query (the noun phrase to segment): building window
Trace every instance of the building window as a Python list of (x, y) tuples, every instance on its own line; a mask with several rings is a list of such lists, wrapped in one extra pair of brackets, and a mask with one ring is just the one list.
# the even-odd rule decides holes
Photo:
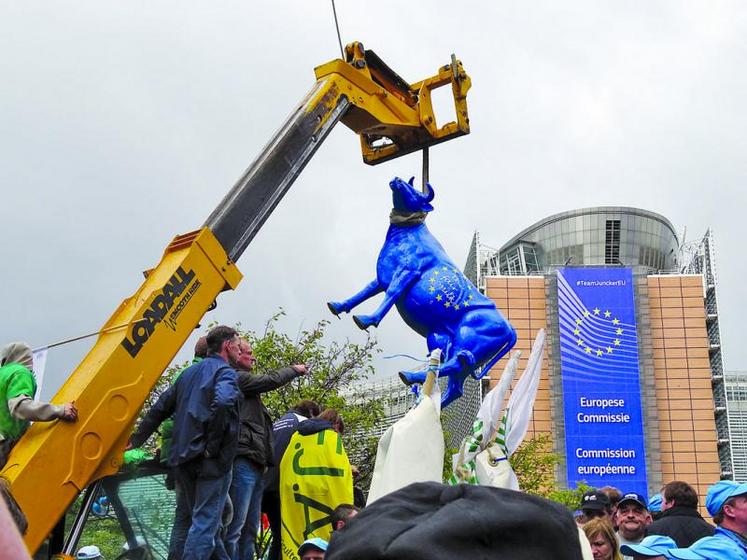
[(500, 270), (501, 274), (514, 276), (521, 275), (525, 275), (539, 272), (539, 262), (533, 244), (525, 243), (521, 243), (501, 254), (501, 261)]
[(620, 220), (606, 220), (605, 253), (605, 264), (620, 264)]

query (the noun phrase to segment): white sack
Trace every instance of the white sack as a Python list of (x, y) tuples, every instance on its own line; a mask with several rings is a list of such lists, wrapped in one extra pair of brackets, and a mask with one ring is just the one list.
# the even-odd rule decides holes
[(440, 407), (441, 395), (438, 383), (434, 381), (430, 395), (423, 394), (420, 402), (402, 418), (388, 428), (379, 441), (375, 465), (367, 503), (367, 506), (377, 499), (412, 483), (430, 481), (441, 482), (443, 473), (443, 461), (445, 449), (443, 433), (440, 421)]

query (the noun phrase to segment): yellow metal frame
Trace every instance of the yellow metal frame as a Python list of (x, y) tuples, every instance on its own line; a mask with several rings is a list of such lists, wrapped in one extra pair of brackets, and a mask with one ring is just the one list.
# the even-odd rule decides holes
[[(348, 61), (336, 59), (314, 69), (318, 81), (324, 81), (340, 95), (345, 95), (353, 106), (342, 119), (343, 123), (360, 136), (362, 155), (365, 163), (373, 165), (470, 133), (470, 129), (467, 105), (467, 93), (471, 86), (471, 80), (464, 70), (462, 62), (454, 58), (450, 64), (440, 67), (437, 74), (408, 86), (407, 93), (387, 83), (386, 75), (371, 68), (366, 59), (366, 54), (360, 43), (352, 43), (346, 47)], [(450, 122), (438, 127), (432, 103), (431, 94), (433, 90), (451, 84), (457, 122)], [(380, 145), (374, 143), (382, 138), (390, 140)]]
[[(92, 481), (117, 472), (121, 466), (123, 451), (139, 411), (156, 381), (220, 292), (237, 286), (242, 276), (208, 228), (176, 237), (166, 250), (159, 265), (152, 270), (138, 291), (123, 302), (102, 328), (102, 333), (92, 349), (54, 397), (53, 402), (76, 401), (81, 421), (74, 423), (35, 423), (11, 453), (2, 475), (10, 482), (13, 494), (29, 520), (29, 528), (24, 540), (30, 552), (37, 550), (72, 501)], [(134, 359), (122, 343), (134, 339), (133, 328), (163, 300), (155, 301), (170, 285), (178, 288), (169, 290), (168, 297), (172, 301), (162, 320), (157, 323)], [(181, 271), (194, 276), (182, 288)]]

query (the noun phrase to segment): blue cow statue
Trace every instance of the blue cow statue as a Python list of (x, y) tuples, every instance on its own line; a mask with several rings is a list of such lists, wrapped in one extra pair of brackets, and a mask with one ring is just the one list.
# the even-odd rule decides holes
[[(396, 177), (389, 183), (393, 196), (393, 209), (390, 215), (390, 226), (378, 258), (376, 278), (358, 293), (343, 302), (328, 302), (328, 307), (334, 315), (350, 311), (361, 303), (381, 292), (385, 293), (384, 300), (372, 315), (355, 315), (353, 319), (358, 327), (364, 330), (378, 325), (394, 304), (406, 324), (427, 339), (428, 352), (441, 348), (443, 360), (438, 376), (448, 376), (448, 384), (442, 398), (442, 405), (446, 406), (463, 394), (463, 383), (469, 374), (478, 379), (487, 373), (491, 366), (509, 351), (517, 341), (515, 331), (498, 310), (492, 301), (482, 294), (458, 269), (424, 223), (427, 213), (433, 210), (434, 190), (429, 184), (427, 193), (422, 193), (413, 186), (413, 178), (408, 182)], [(400, 376), (405, 384), (424, 383), (426, 372), (400, 372)]]

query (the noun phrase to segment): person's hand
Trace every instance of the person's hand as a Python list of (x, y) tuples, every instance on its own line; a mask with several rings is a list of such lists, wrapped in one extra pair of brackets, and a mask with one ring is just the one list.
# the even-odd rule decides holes
[(306, 375), (310, 370), (311, 369), (304, 364), (296, 364), (291, 366), (298, 374), (302, 375)]
[(63, 413), (60, 419), (67, 422), (73, 422), (77, 421), (78, 417), (78, 411), (75, 406), (74, 402), (64, 403), (64, 408)]

